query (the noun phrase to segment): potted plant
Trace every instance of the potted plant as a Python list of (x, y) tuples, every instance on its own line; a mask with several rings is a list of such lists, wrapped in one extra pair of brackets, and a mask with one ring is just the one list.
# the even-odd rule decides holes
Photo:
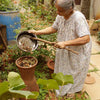
[(0, 0), (0, 24), (6, 25), (7, 29), (7, 39), (8, 41), (13, 40), (15, 39), (16, 33), (15, 34), (14, 30), (20, 28), (20, 21), (19, 12), (17, 8), (12, 0)]

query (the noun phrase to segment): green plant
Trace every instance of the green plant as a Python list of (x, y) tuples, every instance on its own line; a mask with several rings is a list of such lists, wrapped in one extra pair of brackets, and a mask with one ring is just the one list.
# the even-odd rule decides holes
[[(67, 98), (63, 99), (65, 100), (91, 100), (91, 99), (87, 92), (86, 91), (82, 92), (78, 94), (76, 92), (75, 97), (74, 99), (72, 98), (65, 99)], [(79, 96), (78, 97), (78, 95), (79, 95)]]
[(38, 100), (45, 100), (46, 96), (46, 95), (48, 92), (48, 90), (42, 89), (42, 86), (40, 84), (39, 95), (37, 99)]
[[(69, 83), (73, 84), (74, 82), (73, 83), (73, 79), (72, 75), (63, 75), (63, 73), (59, 73), (55, 74), (56, 73), (52, 74), (52, 79), (47, 80), (39, 79), (38, 78), (37, 83), (43, 86), (42, 88), (44, 89), (54, 91), (52, 90), (57, 89), (58, 91), (59, 87), (59, 86), (63, 86), (69, 84)], [(60, 93), (62, 91), (61, 89)], [(60, 96), (59, 99), (60, 100)], [(48, 97), (48, 99), (49, 99), (49, 98)]]
[(37, 4), (36, 0), (26, 0), (28, 1), (21, 0), (21, 3), (24, 9), (25, 8), (26, 9), (30, 7), (30, 11), (35, 14), (38, 16), (36, 17), (43, 19), (41, 20), (45, 20), (49, 22), (53, 22), (55, 19), (56, 14), (57, 16), (56, 11), (56, 7), (55, 9), (54, 5), (49, 5), (48, 9), (43, 3), (44, 3), (44, 0), (39, 0), (39, 3)]
[(0, 83), (0, 100), (6, 100), (14, 98), (12, 97), (17, 98), (21, 98), (32, 99), (36, 99), (38, 96), (38, 92), (33, 92), (20, 90), (26, 87), (25, 86), (24, 82), (21, 78), (19, 74), (14, 72), (10, 72), (8, 75), (8, 81), (3, 81), (5, 82)]
[(36, 78), (39, 79), (39, 78), (46, 79), (50, 78), (49, 70), (47, 66), (46, 67), (43, 65), (37, 65), (38, 68), (36, 68), (35, 73)]
[[(20, 90), (26, 87), (25, 86), (25, 85), (19, 74), (15, 72), (10, 72), (8, 75), (7, 81), (5, 81), (1, 83), (0, 84), (0, 99), (3, 100), (12, 99), (13, 97), (16, 98), (21, 98), (32, 99), (36, 99), (38, 97), (39, 100), (38, 93), (39, 92), (33, 92)], [(61, 73), (57, 73), (59, 74), (53, 74), (52, 77), (53, 79), (46, 80), (40, 79), (38, 79), (37, 83), (41, 85), (40, 94), (41, 95), (45, 97), (45, 94), (49, 92), (47, 91), (46, 90), (48, 90), (59, 89), (59, 85), (61, 86), (65, 85), (69, 83), (73, 83), (73, 79), (71, 75), (64, 75)], [(43, 90), (44, 88), (45, 90)]]
[(16, 66), (15, 62), (19, 57), (26, 56), (33, 56), (37, 58), (38, 60), (38, 66), (37, 64), (35, 75), (38, 77), (36, 78), (41, 78), (42, 75), (44, 78), (50, 77), (49, 72), (49, 71), (46, 65), (47, 59), (47, 58), (51, 58), (53, 57), (52, 50), (48, 50), (46, 45), (44, 44), (42, 45), (38, 45), (40, 46), (36, 49), (38, 50), (33, 51), (33, 53), (30, 53), (22, 51), (16, 46), (18, 45), (8, 46), (7, 50), (4, 51), (0, 57), (0, 71), (1, 69), (0, 74), (0, 79), (3, 80), (7, 80), (7, 74), (11, 71), (13, 71), (18, 72), (18, 68)]
[[(90, 97), (86, 91), (80, 93), (80, 98), (77, 93), (75, 95), (75, 100), (90, 100), (92, 99)], [(70, 100), (74, 100), (74, 99), (67, 99)]]
[(0, 11), (7, 11), (12, 10), (16, 10), (16, 8), (14, 4), (15, 3), (11, 1), (13, 0), (0, 0)]
[(56, 8), (52, 6), (49, 6), (48, 10), (47, 8), (44, 4), (40, 3), (39, 2), (39, 6), (35, 5), (33, 6), (35, 6), (34, 8), (31, 4), (31, 8), (32, 10), (31, 11), (35, 13), (35, 15), (36, 13), (38, 17), (41, 18), (43, 19), (41, 20), (47, 20), (49, 22), (53, 22), (54, 21), (57, 14), (56, 13)]
[(31, 55), (29, 56), (33, 55), (31, 53), (27, 53), (23, 51), (20, 50), (17, 46), (18, 45), (14, 45), (12, 46), (8, 46), (7, 50), (4, 51), (0, 57), (0, 71), (1, 69), (0, 74), (0, 79), (3, 80), (7, 80), (7, 74), (11, 71), (19, 72), (18, 71), (18, 67), (17, 69), (15, 62), (17, 58), (18, 60), (18, 58), (23, 56), (27, 56)]
[(95, 23), (100, 23), (100, 19), (98, 20), (96, 20)]
[(91, 72), (95, 72), (99, 71), (99, 69), (95, 68), (87, 71), (90, 73)]
[(98, 53), (93, 53), (90, 55), (95, 55), (100, 54), (100, 52), (96, 52)]
[[(59, 74), (52, 74), (52, 79), (47, 80), (43, 79), (38, 79), (37, 82), (41, 87), (42, 84), (42, 87), (40, 88), (48, 90), (52, 92), (54, 92), (54, 89), (59, 89), (59, 85), (60, 86), (66, 85), (70, 83), (73, 84), (73, 77), (70, 75), (64, 75), (61, 73), (57, 73)], [(91, 100), (89, 94), (88, 96), (87, 92), (84, 92), (79, 94), (80, 96), (79, 98), (78, 94), (75, 94), (75, 99), (75, 100)], [(74, 99), (68, 98), (69, 99), (64, 98), (64, 100), (74, 100)], [(62, 98), (63, 97), (58, 97), (58, 100), (61, 100)], [(51, 96), (49, 94), (48, 100), (50, 100)], [(60, 93), (62, 90), (61, 88), (61, 90)]]
[[(0, 73), (0, 77), (2, 80), (6, 80), (7, 78), (7, 74), (11, 71), (19, 72), (18, 71), (18, 70), (15, 63), (16, 59), (20, 58), (18, 57), (27, 56), (33, 56), (37, 58), (39, 62), (38, 61), (37, 69), (36, 67), (37, 72), (41, 71), (40, 69), (42, 69), (43, 72), (45, 70), (47, 73), (47, 68), (46, 67), (44, 68), (44, 67), (46, 63), (46, 57), (52, 56), (52, 50), (48, 50), (46, 45), (42, 44), (44, 45), (40, 45), (37, 49), (38, 50), (33, 51), (32, 55), (31, 53), (28, 53), (20, 50), (17, 46), (18, 45), (8, 46), (7, 50), (4, 51), (0, 57), (0, 68), (1, 72)], [(36, 74), (40, 76), (42, 76), (38, 74), (38, 73)], [(46, 68), (46, 71), (45, 69)]]
[(99, 31), (97, 37), (98, 41), (100, 41), (100, 33)]

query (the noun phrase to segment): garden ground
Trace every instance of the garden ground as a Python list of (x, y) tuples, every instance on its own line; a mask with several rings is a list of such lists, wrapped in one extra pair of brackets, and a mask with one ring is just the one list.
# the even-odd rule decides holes
[(90, 65), (90, 69), (89, 67), (90, 71), (92, 69), (96, 69), (94, 68), (98, 69), (98, 71), (94, 71), (90, 73), (92, 77), (93, 76), (94, 77), (96, 82), (93, 84), (84, 84), (84, 86), (83, 91), (87, 91), (87, 92), (91, 98), (91, 100), (100, 100), (100, 44), (99, 46), (96, 42), (97, 38), (94, 36), (92, 36), (92, 54), (94, 55), (91, 55)]
[[(84, 91), (86, 91), (89, 95), (91, 98), (91, 100), (100, 100), (100, 45), (95, 41), (97, 41), (97, 37), (96, 36), (92, 36), (92, 53), (91, 57), (89, 70), (93, 70), (95, 71), (91, 71), (90, 74), (93, 78), (94, 77), (96, 82), (93, 84), (84, 84), (83, 92)], [(14, 42), (10, 43), (13, 44), (13, 43), (16, 44)], [(94, 70), (97, 69), (97, 71)]]
[(95, 81), (97, 81), (93, 84), (84, 84), (84, 86), (83, 90), (84, 90), (88, 93), (91, 98), (91, 100), (100, 100), (100, 45), (97, 43), (96, 42), (97, 38), (94, 36), (92, 36), (92, 53), (90, 63), (90, 69), (89, 67), (90, 70), (95, 68), (95, 69), (99, 70), (97, 71), (90, 72), (90, 75), (95, 78)]
[[(91, 98), (91, 100), (100, 100), (100, 66), (99, 68), (100, 64), (100, 59), (99, 61), (100, 57), (100, 44), (99, 46), (96, 42), (97, 38), (94, 36), (92, 36), (92, 53), (90, 63), (90, 68), (88, 69), (92, 70), (90, 69), (94, 70), (92, 73), (91, 71), (90, 73), (92, 77), (93, 76), (95, 78), (96, 82), (93, 84), (84, 84), (83, 92), (84, 91), (86, 91), (89, 95)], [(95, 68), (99, 70), (97, 71), (96, 71), (93, 69), (96, 69)], [(26, 22), (29, 23), (31, 22)], [(42, 27), (42, 24), (41, 25)]]
[[(92, 52), (91, 57), (89, 70), (92, 70), (90, 73), (91, 76), (94, 77), (96, 82), (93, 84), (84, 84), (83, 91), (86, 91), (89, 95), (91, 98), (91, 100), (100, 100), (100, 45), (95, 41), (97, 40), (96, 36), (92, 36)], [(95, 70), (96, 68), (96, 72)]]

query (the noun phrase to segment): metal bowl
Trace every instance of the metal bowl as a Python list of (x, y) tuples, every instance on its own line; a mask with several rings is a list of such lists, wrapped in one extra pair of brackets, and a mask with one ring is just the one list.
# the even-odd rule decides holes
[(36, 38), (37, 38), (36, 35), (35, 35), (31, 33), (26, 32), (28, 31), (23, 31), (25, 32), (21, 32), (20, 35), (19, 33), (16, 39), (17, 43), (17, 46), (22, 50), (26, 52), (31, 52), (35, 50), (36, 48), (37, 50), (38, 44), (37, 40), (35, 40), (31, 39), (35, 37)]

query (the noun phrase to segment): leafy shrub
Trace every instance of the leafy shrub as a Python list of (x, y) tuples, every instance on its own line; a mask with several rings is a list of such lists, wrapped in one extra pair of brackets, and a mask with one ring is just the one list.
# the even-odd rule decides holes
[(16, 8), (13, 2), (11, 1), (13, 0), (0, 0), (0, 11), (4, 11), (15, 10)]
[(11, 71), (8, 75), (7, 81), (5, 81), (1, 83), (0, 84), (0, 100), (6, 100), (14, 98), (12, 97), (19, 98), (34, 99), (36, 99), (38, 96), (38, 92), (33, 92), (20, 90), (24, 88), (25, 88), (25, 84), (21, 77), (18, 73), (12, 72)]
[(98, 36), (97, 37), (98, 41), (100, 41), (100, 32), (98, 32)]
[(37, 58), (38, 60), (38, 65), (36, 66), (38, 66), (36, 70), (39, 72), (40, 70), (38, 69), (43, 69), (44, 71), (43, 67), (45, 66), (46, 62), (46, 57), (52, 57), (53, 55), (52, 54), (52, 50), (48, 50), (46, 46), (45, 45), (41, 45), (37, 48), (38, 49), (32, 52), (34, 53), (31, 53), (25, 52), (21, 50), (16, 46), (18, 45), (13, 45), (15, 46), (8, 46), (7, 50), (4, 51), (0, 57), (0, 71), (1, 69), (0, 74), (0, 79), (5, 80), (7, 80), (7, 74), (11, 71), (13, 71), (18, 72), (18, 68), (17, 68), (15, 63), (16, 59), (20, 58), (18, 57), (27, 56), (33, 56)]
[(54, 21), (57, 14), (56, 13), (56, 8), (52, 6), (49, 6), (48, 8), (43, 4), (40, 3), (39, 6), (34, 5), (33, 7), (31, 4), (31, 11), (35, 13), (38, 17), (44, 19), (42, 20), (47, 20), (49, 22), (53, 22)]

